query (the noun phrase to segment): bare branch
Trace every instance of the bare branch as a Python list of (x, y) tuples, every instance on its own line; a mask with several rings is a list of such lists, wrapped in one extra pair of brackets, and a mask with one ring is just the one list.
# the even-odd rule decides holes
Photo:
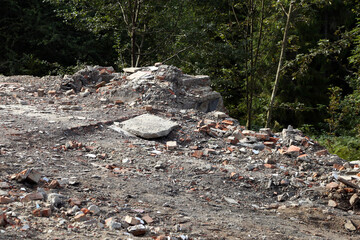
[(120, 7), (124, 21), (127, 26), (129, 25), (128, 22), (128, 20), (123, 7), (120, 1), (118, 1), (118, 3)]

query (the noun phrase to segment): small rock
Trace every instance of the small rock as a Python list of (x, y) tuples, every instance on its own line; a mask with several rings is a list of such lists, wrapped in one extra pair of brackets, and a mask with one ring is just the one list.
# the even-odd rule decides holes
[(114, 218), (109, 218), (105, 220), (105, 225), (111, 230), (121, 229), (121, 223), (117, 222), (116, 221)]
[(277, 197), (278, 202), (282, 202), (286, 200), (287, 200), (288, 196), (288, 194), (286, 193), (279, 195)]
[(2, 189), (6, 189), (10, 188), (10, 187), (9, 183), (5, 182), (0, 182), (0, 188)]
[(145, 226), (141, 224), (138, 225), (129, 227), (127, 230), (127, 231), (135, 236), (138, 236), (146, 234), (147, 230)]
[(44, 97), (45, 93), (45, 90), (40, 88), (37, 90), (38, 97)]
[(224, 197), (224, 200), (229, 203), (232, 204), (239, 204), (237, 203), (239, 202), (234, 199), (226, 197)]
[(350, 231), (356, 231), (356, 227), (354, 225), (351, 220), (347, 220), (347, 222), (345, 224), (345, 229), (349, 230)]
[(81, 213), (77, 215), (74, 217), (74, 220), (77, 222), (82, 222), (87, 221), (91, 218), (85, 215), (87, 214)]
[(93, 215), (97, 215), (100, 211), (99, 207), (95, 205), (90, 205), (88, 209)]
[(175, 141), (168, 141), (166, 144), (167, 150), (170, 150), (178, 148), (177, 147), (177, 142)]
[(328, 202), (328, 206), (333, 207), (334, 208), (338, 206), (337, 202), (336, 202), (333, 200), (329, 200)]
[(153, 219), (148, 215), (143, 216), (142, 218), (147, 224), (151, 224), (153, 221)]
[(131, 225), (137, 225), (141, 223), (142, 222), (138, 219), (130, 216), (126, 216), (124, 221)]
[(357, 194), (353, 194), (349, 201), (352, 207), (353, 206), (359, 201), (359, 196)]
[(50, 193), (47, 200), (52, 206), (57, 208), (62, 207), (60, 206), (64, 204), (64, 201), (66, 197), (60, 194), (54, 193)]
[(15, 177), (18, 182), (29, 181), (31, 183), (38, 183), (41, 178), (41, 174), (38, 172), (32, 169), (26, 169), (16, 175), (16, 177)]
[(326, 186), (326, 189), (333, 190), (333, 189), (337, 189), (339, 186), (339, 184), (335, 182), (330, 182), (332, 183), (328, 183)]

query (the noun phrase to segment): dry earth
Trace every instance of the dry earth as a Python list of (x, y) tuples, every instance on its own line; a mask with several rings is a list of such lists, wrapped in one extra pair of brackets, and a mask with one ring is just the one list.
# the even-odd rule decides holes
[[(148, 112), (143, 105), (123, 104), (112, 104), (99, 93), (93, 92), (85, 98), (79, 94), (67, 95), (58, 89), (62, 79), (58, 77), (13, 76), (0, 78), (0, 184), (0, 195), (12, 202), (0, 204), (3, 218), (0, 222), (0, 239), (278, 239), (359, 239), (358, 229), (348, 230), (360, 225), (360, 218), (356, 205), (341, 207), (340, 199), (336, 208), (328, 206), (329, 194), (325, 187), (327, 183), (334, 181), (332, 173), (334, 163), (345, 165), (344, 161), (335, 156), (328, 154), (313, 161), (303, 172), (310, 174), (304, 176), (297, 172), (300, 165), (297, 158), (266, 149), (258, 152), (248, 148), (242, 149), (236, 145), (232, 147), (221, 138), (211, 137), (205, 133), (195, 131), (200, 120), (206, 119), (209, 115), (193, 109), (181, 110), (159, 105), (150, 110), (155, 115), (175, 121), (180, 125), (166, 137), (149, 140), (128, 136), (110, 128), (114, 122), (120, 122)], [(17, 181), (11, 177), (27, 168), (41, 174), (41, 179), (36, 183)], [(125, 221), (126, 215), (136, 221), (145, 221), (145, 235), (135, 236), (128, 231), (131, 224)], [(37, 217), (33, 210), (51, 208), (49, 216)], [(213, 154), (198, 156), (194, 153), (196, 146), (199, 150), (214, 149)], [(292, 175), (304, 179), (305, 184), (296, 186), (286, 180), (293, 180)], [(26, 198), (27, 194), (41, 192), (44, 199), (35, 200)], [(177, 141), (177, 149), (166, 150), (166, 141)], [(51, 193), (61, 194), (56, 203), (46, 199)], [(115, 223), (110, 229), (105, 220), (112, 217)], [(36, 96), (39, 88), (45, 89), (45, 97)], [(272, 167), (264, 167), (269, 158), (273, 159)], [(84, 219), (77, 218), (81, 209), (85, 212)], [(56, 94), (47, 94), (49, 90), (57, 90)], [(287, 198), (279, 199), (280, 194), (285, 194)], [(345, 224), (351, 220), (350, 227), (345, 228)]]

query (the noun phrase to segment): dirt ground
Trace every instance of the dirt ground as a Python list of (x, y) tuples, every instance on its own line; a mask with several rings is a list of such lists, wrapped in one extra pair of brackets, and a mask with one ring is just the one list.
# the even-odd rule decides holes
[[(0, 211), (7, 215), (7, 223), (0, 227), (0, 239), (200, 239), (360, 239), (358, 230), (347, 230), (344, 225), (350, 220), (355, 228), (360, 225), (359, 212), (353, 208), (330, 207), (324, 193), (325, 187), (321, 185), (294, 187), (290, 185), (283, 187), (276, 185), (267, 187), (268, 180), (291, 173), (296, 163), (289, 157), (263, 152), (256, 154), (250, 151), (234, 153), (224, 150), (224, 141), (194, 131), (198, 121), (204, 118), (206, 114), (193, 110), (182, 111), (158, 107), (151, 113), (178, 122), (180, 126), (166, 137), (150, 140), (125, 135), (109, 128), (115, 124), (148, 112), (141, 106), (131, 106), (127, 104), (112, 104), (95, 92), (85, 98), (78, 94), (67, 96), (59, 91), (60, 77), (48, 77), (14, 76), (0, 78), (0, 181), (11, 185), (0, 190), (14, 201), (0, 204)], [(59, 193), (66, 199), (57, 207), (52, 206), (45, 200), (21, 201), (22, 197), (31, 192)], [(98, 214), (88, 213), (86, 221), (78, 221), (70, 211), (74, 199), (80, 200), (79, 209), (95, 205), (101, 210)], [(132, 225), (123, 220), (127, 216), (145, 219), (146, 235), (133, 236), (127, 229)], [(42, 174), (39, 183), (19, 182), (10, 177), (25, 169), (32, 169)], [(195, 158), (191, 146), (201, 146), (218, 145), (219, 153)], [(261, 168), (249, 171), (249, 163), (262, 163), (270, 156), (286, 168)], [(51, 215), (47, 217), (38, 217), (33, 214), (34, 209), (51, 207)], [(111, 229), (106, 225), (105, 220), (112, 217), (121, 224), (121, 228)], [(331, 176), (331, 166), (316, 164), (311, 169), (325, 169), (323, 175)], [(39, 88), (58, 91), (55, 95), (36, 96)], [(167, 141), (178, 141), (178, 149), (167, 150), (165, 146)], [(278, 195), (288, 192), (289, 198), (284, 201), (278, 201)], [(61, 186), (50, 188), (48, 183), (56, 179)], [(69, 143), (77, 143), (75, 147), (68, 147)]]

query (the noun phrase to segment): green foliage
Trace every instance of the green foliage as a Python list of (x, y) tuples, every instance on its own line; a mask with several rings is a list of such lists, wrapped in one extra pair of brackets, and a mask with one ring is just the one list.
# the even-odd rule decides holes
[(360, 160), (360, 144), (359, 137), (343, 136), (339, 137), (327, 135), (322, 135), (314, 138), (319, 141), (319, 143), (327, 148), (331, 153), (336, 154), (342, 158), (350, 161), (355, 160)]
[(77, 31), (72, 27), (65, 24), (54, 13), (54, 9), (51, 5), (44, 3), (40, 0), (36, 0), (22, 1), (18, 0), (12, 1), (8, 0), (4, 0), (0, 9), (0, 41), (2, 45), (0, 49), (0, 73), (7, 75), (21, 74), (44, 75), (56, 72), (59, 66), (65, 66), (76, 65), (78, 61), (92, 63), (107, 65), (114, 61), (111, 45), (111, 39), (107, 36), (97, 37), (85, 31)]

